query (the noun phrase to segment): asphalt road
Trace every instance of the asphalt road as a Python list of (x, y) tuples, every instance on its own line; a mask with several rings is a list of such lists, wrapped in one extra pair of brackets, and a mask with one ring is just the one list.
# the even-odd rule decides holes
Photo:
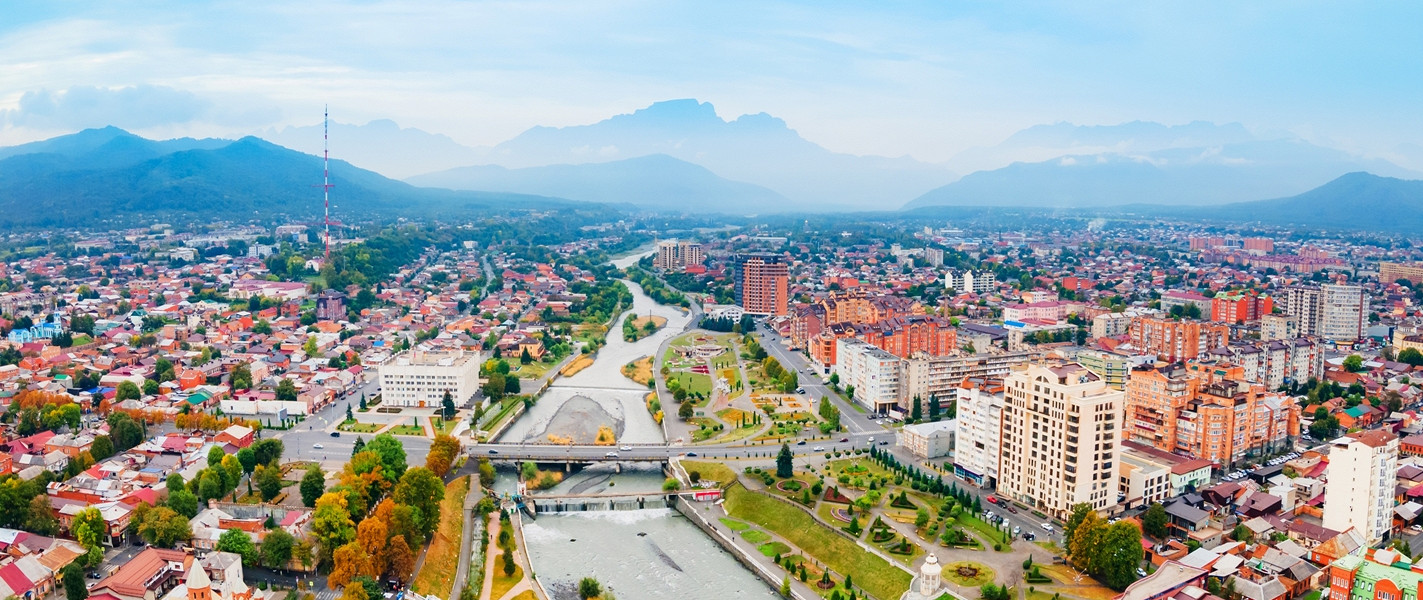
[[(275, 432), (271, 437), (282, 439), (284, 446), (283, 460), (322, 461), (328, 467), (346, 462), (353, 452), (355, 440), (359, 437), (368, 441), (374, 435), (340, 432), (339, 437), (333, 437), (327, 430), (345, 420), (347, 407), (356, 410), (363, 392), (369, 399), (379, 393), (378, 378), (371, 381), (306, 418), (292, 430)], [(399, 436), (407, 455), (407, 462), (412, 465), (423, 464), (430, 447), (430, 441), (424, 437)]]
[(763, 325), (758, 325), (757, 330), (762, 336), (762, 346), (769, 355), (777, 359), (785, 369), (793, 369), (798, 372), (799, 382), (813, 401), (817, 401), (822, 397), (827, 397), (841, 410), (841, 425), (851, 432), (856, 433), (887, 432), (887, 427), (876, 422), (873, 416), (866, 412), (861, 412), (858, 407), (852, 406), (824, 383), (819, 375), (806, 372), (810, 367), (808, 360), (799, 353), (791, 351), (785, 348), (786, 339)]

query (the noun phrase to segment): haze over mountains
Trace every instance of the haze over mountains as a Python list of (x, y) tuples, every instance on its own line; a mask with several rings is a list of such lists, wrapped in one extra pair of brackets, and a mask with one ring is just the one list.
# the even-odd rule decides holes
[[(204, 139), (148, 140), (110, 126), (0, 150), (0, 226), (51, 225), (83, 225), (105, 220), (260, 218), (283, 216), (294, 219), (309, 219), (321, 214), (321, 158), (291, 150), (254, 137), (231, 140)], [(363, 219), (369, 216), (432, 216), (513, 206), (564, 206), (568, 202), (530, 196), (419, 188), (334, 160), (331, 168), (336, 218)]]

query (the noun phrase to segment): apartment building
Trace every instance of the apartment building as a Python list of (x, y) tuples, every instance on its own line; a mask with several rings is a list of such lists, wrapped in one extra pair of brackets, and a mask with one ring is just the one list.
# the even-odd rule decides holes
[(1008, 374), (1012, 369), (1043, 358), (1041, 352), (1029, 349), (1014, 351), (995, 351), (982, 353), (939, 356), (915, 355), (901, 361), (901, 398), (904, 402), (916, 396), (923, 398), (937, 398), (944, 402), (958, 396), (960, 383), (967, 378), (1000, 378)]
[(1131, 344), (1140, 352), (1155, 355), (1168, 362), (1191, 359), (1213, 348), (1225, 345), (1229, 338), (1229, 326), (1193, 320), (1179, 320), (1148, 316), (1140, 316), (1133, 319), (1130, 329)]
[(1398, 436), (1386, 431), (1372, 429), (1336, 439), (1330, 444), (1329, 463), (1326, 471), (1325, 500), (1322, 525), (1326, 528), (1341, 532), (1353, 526), (1372, 545), (1377, 544), (1390, 529), (1394, 511), (1394, 492), (1399, 446)]
[(1133, 316), (1123, 313), (1106, 313), (1092, 317), (1091, 334), (1094, 338), (1113, 337), (1129, 334)]
[(1287, 383), (1301, 382), (1323, 376), (1324, 352), (1320, 345), (1306, 338), (1297, 338), (1292, 340), (1278, 340), (1267, 342), (1248, 340), (1236, 340), (1225, 346), (1214, 349), (1197, 359), (1203, 364), (1228, 363), (1242, 368), (1241, 380), (1260, 384), (1269, 389), (1277, 389)]
[(1260, 320), (1263, 316), (1271, 313), (1273, 309), (1273, 299), (1266, 295), (1251, 291), (1220, 292), (1212, 299), (1211, 320), (1220, 323), (1239, 324), (1252, 323)]
[(955, 475), (988, 489), (995, 487), (998, 480), (1002, 415), (1004, 404), (1004, 389), (1002, 380), (995, 378), (967, 378), (960, 383), (957, 395), (957, 436), (953, 462)]
[(1299, 434), (1300, 409), (1290, 395), (1266, 391), (1266, 387), (1244, 381), (1241, 368), (1233, 365), (1191, 363), (1145, 367), (1135, 370), (1126, 387), (1124, 438), (1166, 452), (1207, 460), (1223, 468), (1263, 454), (1283, 449)]
[(662, 241), (657, 244), (656, 252), (653, 259), (654, 268), (666, 270), (681, 270), (689, 266), (702, 264), (705, 259), (704, 251), (700, 243), (684, 241)]
[(884, 414), (900, 408), (901, 391), (900, 380), (900, 358), (861, 340), (846, 339), (839, 342), (837, 349), (837, 358), (834, 370), (839, 376), (840, 384), (848, 389), (853, 388), (853, 400), (875, 413)]
[(1283, 314), (1267, 314), (1261, 317), (1261, 341), (1292, 340), (1300, 337), (1299, 318), (1295, 316)]
[(1080, 364), (1102, 377), (1109, 387), (1120, 390), (1124, 388), (1132, 369), (1143, 364), (1151, 364), (1155, 362), (1153, 356), (1139, 355), (1133, 356), (1100, 350), (1084, 350), (1077, 353), (1074, 358)]
[(1368, 298), (1362, 286), (1327, 284), (1316, 287), (1296, 287), (1285, 289), (1283, 297), (1285, 314), (1299, 318), (1299, 335), (1317, 336), (1331, 342), (1351, 342), (1363, 337), (1369, 309)]
[(458, 407), (473, 398), (480, 384), (479, 379), (480, 354), (461, 350), (442, 352), (425, 351), (417, 349), (396, 355), (379, 366), (383, 405), (405, 407), (441, 407), (445, 392), (449, 391)]
[(1124, 446), (1120, 454), (1118, 492), (1122, 506), (1128, 509), (1148, 506), (1156, 502), (1162, 502), (1172, 497), (1171, 474), (1172, 464), (1149, 454)]
[(1100, 512), (1116, 505), (1119, 486), (1119, 462), (1123, 392), (1110, 389), (1099, 376), (1076, 363), (1051, 366), (1032, 365), (1009, 374), (1005, 379), (1005, 404), (1003, 410), (998, 493), (1058, 519), (1068, 519), (1074, 504), (1087, 503)]
[(960, 294), (967, 293), (981, 294), (991, 292), (996, 286), (996, 280), (992, 271), (953, 270), (946, 272), (943, 279), (944, 287), (955, 291)]
[(1384, 261), (1379, 263), (1379, 281), (1385, 283), (1392, 283), (1404, 278), (1414, 284), (1423, 283), (1423, 263), (1404, 263)]
[(756, 253), (741, 256), (737, 262), (734, 280), (735, 293), (741, 306), (747, 313), (763, 315), (782, 316), (787, 315), (789, 267), (784, 256), (776, 254)]
[(902, 315), (854, 327), (857, 337), (896, 356), (903, 358), (920, 353), (930, 356), (945, 356), (959, 353), (956, 329), (947, 318), (927, 315)]

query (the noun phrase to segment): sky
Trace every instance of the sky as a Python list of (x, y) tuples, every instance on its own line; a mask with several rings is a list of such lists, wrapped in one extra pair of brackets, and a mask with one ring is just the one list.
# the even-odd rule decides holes
[(1115, 124), (1129, 121), (1241, 123), (1253, 131), (1281, 131), (1369, 156), (1423, 155), (1423, 35), (1423, 2), (1334, 3), (1301, 1), (1217, 2), (681, 2), (622, 0), (470, 2), (439, 0), (415, 2), (243, 1), (223, 2), (31, 2), (0, 5), (0, 146), (111, 124), (152, 137), (244, 135), (272, 127), (316, 124), (329, 103), (334, 120), (352, 124), (387, 118), (474, 146), (497, 144), (530, 127), (587, 124), (665, 99), (694, 98), (714, 104), (723, 119), (763, 111), (781, 118), (808, 139), (839, 153), (903, 156), (939, 163), (976, 147), (993, 146), (1018, 130), (1040, 123)]

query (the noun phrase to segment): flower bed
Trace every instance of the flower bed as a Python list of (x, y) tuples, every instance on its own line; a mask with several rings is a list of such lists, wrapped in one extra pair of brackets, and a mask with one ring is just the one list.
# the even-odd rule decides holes
[(836, 508), (831, 510), (831, 514), (836, 519), (848, 523), (852, 520), (852, 517), (847, 509)]
[(850, 504), (852, 501), (847, 497), (840, 493), (836, 487), (829, 487), (825, 489), (824, 497), (824, 501), (843, 504)]

